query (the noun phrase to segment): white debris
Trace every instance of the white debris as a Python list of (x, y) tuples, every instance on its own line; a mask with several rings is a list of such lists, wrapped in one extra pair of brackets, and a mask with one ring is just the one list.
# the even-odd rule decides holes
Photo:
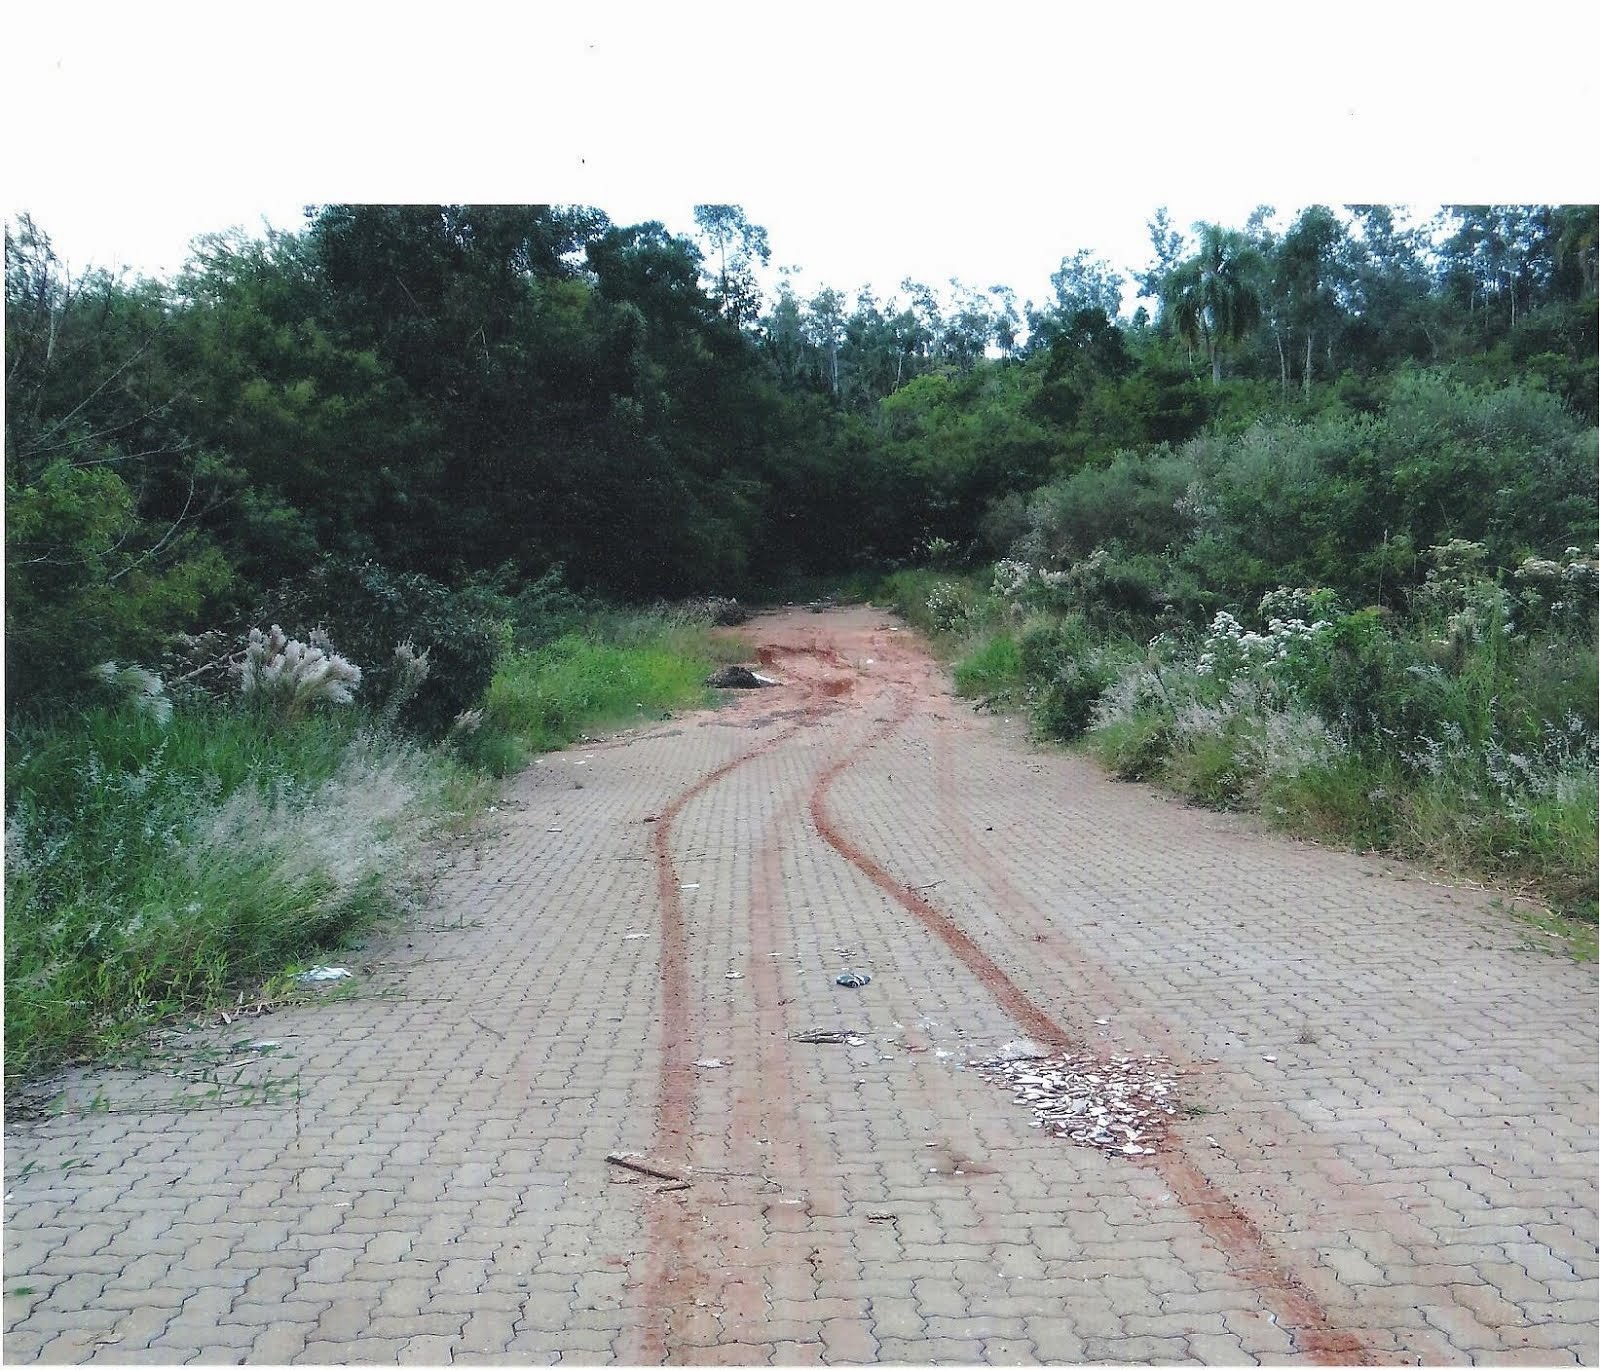
[(1166, 1058), (1151, 1054), (1102, 1057), (1091, 1052), (1068, 1052), (1056, 1057), (1033, 1056), (1022, 1058), (1007, 1055), (1004, 1048), (996, 1055), (967, 1062), (987, 1077), (1011, 1088), (1017, 1102), (1030, 1107), (1035, 1125), (1047, 1128), (1055, 1135), (1078, 1144), (1130, 1156), (1154, 1154), (1163, 1137), (1167, 1121), (1176, 1112), (1175, 1083), (1177, 1072)]
[(340, 967), (315, 966), (298, 975), (297, 979), (299, 983), (320, 983), (336, 981), (351, 978), (353, 973), (348, 969)]
[(1020, 1061), (1041, 1059), (1049, 1055), (1046, 1051), (1030, 1040), (1024, 1039), (1017, 1039), (1005, 1043), (998, 1049), (997, 1058), (1006, 1061)]
[(696, 1061), (695, 1066), (708, 1069), (717, 1069), (724, 1068), (726, 1064), (724, 1061), (718, 1058), (704, 1058)]

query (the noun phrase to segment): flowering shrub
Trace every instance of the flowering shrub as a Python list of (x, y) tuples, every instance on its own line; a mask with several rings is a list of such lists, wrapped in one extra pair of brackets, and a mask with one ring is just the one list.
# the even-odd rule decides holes
[(1004, 559), (996, 563), (991, 590), (994, 595), (1009, 600), (1015, 600), (1023, 593), (1033, 576), (1033, 569), (1027, 561)]
[(1588, 636), (1593, 634), (1600, 575), (1600, 562), (1577, 547), (1567, 547), (1559, 560), (1531, 557), (1524, 559), (1511, 573), (1517, 586), (1518, 615), (1526, 628), (1559, 626)]
[(1332, 623), (1324, 618), (1311, 623), (1301, 618), (1269, 618), (1265, 634), (1246, 630), (1232, 614), (1222, 610), (1215, 615), (1202, 645), (1195, 670), (1201, 675), (1214, 677), (1224, 683), (1236, 677), (1271, 676), (1282, 664), (1291, 662), (1322, 640), (1332, 628)]
[(970, 606), (961, 586), (953, 582), (940, 582), (933, 587), (927, 598), (927, 607), (935, 629), (941, 632), (953, 632), (965, 624), (970, 613)]

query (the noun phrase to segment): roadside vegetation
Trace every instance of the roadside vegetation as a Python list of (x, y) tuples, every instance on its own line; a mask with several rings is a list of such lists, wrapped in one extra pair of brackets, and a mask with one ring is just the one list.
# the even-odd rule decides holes
[(1564, 913), (1593, 919), (1595, 860), (1596, 214), (1593, 206), (1450, 206), (1415, 224), (1385, 206), (1309, 207), (1285, 223), (1263, 208), (1242, 229), (1151, 220), (1151, 261), (1132, 283), (1085, 251), (1063, 257), (1047, 299), (906, 281), (897, 297), (757, 288), (768, 237), (735, 206), (699, 205), (689, 238), (578, 206), (322, 206), (299, 232), (207, 237), (172, 281), (67, 271), (26, 215), (6, 227), (6, 1081), (104, 1050), (162, 1015), (259, 991), (404, 903), (426, 843), (462, 823), (534, 752), (702, 701), (704, 675), (728, 650), (711, 630), (746, 602), (880, 589), (951, 654), (964, 693), (1031, 711), (1041, 735), (1089, 745), (1120, 775), (1160, 781), (1211, 805), (1254, 808), (1295, 830), (1405, 853), (1539, 892)]
[(1298, 834), (1420, 858), (1450, 871), (1525, 890), (1564, 914), (1593, 923), (1596, 913), (1597, 561), (1593, 530), (1596, 436), (1543, 392), (1402, 376), (1372, 414), (1260, 423), (1233, 437), (1196, 439), (1176, 450), (1121, 454), (1110, 465), (1043, 487), (1031, 500), (1012, 554), (978, 577), (903, 572), (885, 585), (900, 611), (946, 644), (962, 694), (1029, 712), (1041, 738), (1081, 742), (1121, 778), (1159, 782), (1211, 807), (1255, 810)]
[[(429, 845), (462, 830), (495, 794), (494, 779), (590, 730), (637, 724), (706, 701), (705, 674), (730, 649), (710, 635), (711, 616), (698, 604), (622, 614), (584, 607), (565, 595), (559, 611), (539, 620), (505, 600), (501, 617), (477, 622), (493, 650), (477, 701), (445, 720), (428, 700), (461, 701), (460, 689), (439, 681), (431, 652), (403, 639), (383, 666), (364, 670), (342, 655), (325, 629), (254, 633), (225, 656), (170, 673), (191, 678), (171, 688), (152, 670), (127, 666), (98, 673), (99, 690), (69, 712), (15, 722), (6, 741), (5, 1023), (7, 1084), (119, 1047), (175, 1012), (230, 1005), (240, 993), (270, 997), (293, 990), (292, 972), (349, 944), (376, 921), (411, 906)], [(494, 606), (480, 593), (475, 611)]]

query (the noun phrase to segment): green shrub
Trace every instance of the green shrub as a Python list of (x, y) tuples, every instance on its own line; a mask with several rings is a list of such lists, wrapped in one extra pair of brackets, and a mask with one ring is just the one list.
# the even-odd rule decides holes
[(422, 574), (394, 571), (370, 562), (352, 563), (327, 558), (303, 578), (282, 584), (267, 597), (263, 616), (295, 633), (323, 626), (341, 651), (363, 670), (362, 699), (380, 709), (398, 685), (402, 674), (396, 664), (395, 649), (408, 640), (429, 654), (429, 673), (419, 690), (399, 709), (399, 724), (425, 738), (442, 738), (458, 715), (481, 702), (509, 636), (512, 605), (490, 587), (476, 584), (456, 591)]
[(536, 648), (578, 629), (597, 608), (564, 584), (564, 567), (556, 565), (518, 591), (511, 600), (511, 616), (515, 646), (524, 649)]
[(1119, 779), (1134, 781), (1144, 781), (1158, 778), (1164, 773), (1173, 751), (1175, 736), (1171, 721), (1160, 714), (1142, 713), (1097, 728), (1090, 738), (1095, 753)]
[(1083, 735), (1093, 724), (1096, 706), (1117, 675), (1115, 668), (1103, 660), (1097, 652), (1063, 662), (1036, 696), (1034, 706), (1034, 726), (1042, 736), (1069, 742)]
[(1075, 561), (1089, 556), (1095, 548), (1116, 543), (1132, 554), (1163, 553), (1183, 540), (1193, 524), (1182, 503), (1200, 474), (1192, 456), (1158, 448), (1146, 453), (1120, 452), (1107, 466), (1087, 468), (1037, 490), (1028, 509), (1030, 531), (1023, 540), (1029, 553), (1055, 562)]
[(1220, 734), (1195, 736), (1172, 754), (1167, 773), (1179, 790), (1203, 805), (1224, 810), (1245, 807), (1258, 789), (1260, 778), (1251, 765), (1238, 735), (1231, 729)]
[(1023, 678), (1030, 683), (1042, 685), (1055, 676), (1064, 667), (1094, 649), (1097, 642), (1089, 624), (1081, 615), (1069, 614), (1058, 619), (1038, 618), (1031, 620), (1024, 628), (1018, 642), (1019, 665)]

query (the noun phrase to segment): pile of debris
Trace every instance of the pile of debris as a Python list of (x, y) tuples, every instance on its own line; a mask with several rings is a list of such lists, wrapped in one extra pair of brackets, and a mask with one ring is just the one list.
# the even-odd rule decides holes
[(1083, 1050), (1049, 1058), (1041, 1052), (1026, 1053), (1010, 1043), (997, 1055), (967, 1062), (987, 1078), (1011, 1088), (1017, 1102), (1031, 1107), (1035, 1125), (1080, 1145), (1131, 1156), (1154, 1154), (1164, 1137), (1167, 1122), (1177, 1111), (1175, 1091), (1176, 1070), (1166, 1058), (1152, 1054), (1100, 1056)]

